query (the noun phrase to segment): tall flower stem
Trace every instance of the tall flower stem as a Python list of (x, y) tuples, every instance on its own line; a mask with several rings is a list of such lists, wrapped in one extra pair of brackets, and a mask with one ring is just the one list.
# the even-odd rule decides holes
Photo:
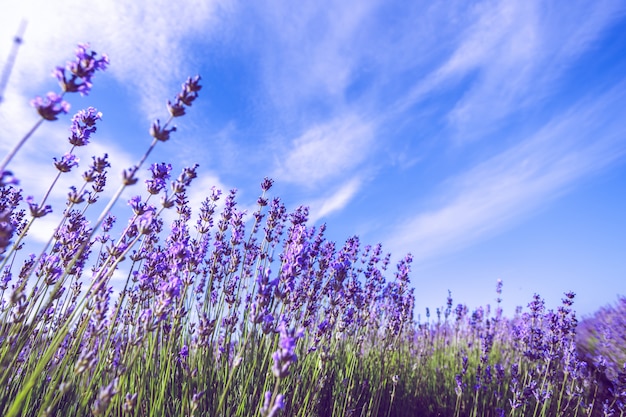
[[(4, 268), (10, 255), (19, 250), (21, 242), (23, 241), (35, 220), (38, 216), (33, 215), (32, 217), (22, 230), (16, 242), (12, 246), (8, 254), (0, 265), (0, 271)], [(38, 206), (39, 208), (43, 209), (47, 200), (60, 177), (63, 172), (59, 171), (48, 188), (44, 196)], [(38, 265), (39, 261), (43, 255), (43, 253), (54, 237), (53, 233), (48, 243), (44, 248), (36, 260), (35, 265)], [(62, 223), (65, 220), (65, 216), (55, 231), (59, 229)], [(75, 146), (73, 146), (68, 153), (70, 153), (74, 150)], [(27, 280), (24, 280), (22, 288), (26, 285)]]
[(32, 135), (39, 127), (45, 119), (42, 116), (34, 125), (30, 130), (15, 146), (12, 150), (8, 153), (0, 164), (0, 173), (4, 172), (6, 168), (10, 162), (24, 144)]
[(90, 239), (94, 236), (99, 227), (116, 203), (127, 186), (132, 185), (134, 177), (137, 172), (146, 160), (156, 145), (158, 141), (155, 137), (147, 150), (142, 157), (139, 162), (132, 167), (124, 180), (114, 195), (109, 201), (106, 207), (102, 211), (93, 227), (92, 233)]
[[(84, 310), (91, 294), (101, 288), (103, 284), (102, 279), (107, 278), (102, 276), (102, 270), (94, 279), (78, 304), (76, 309), (70, 315), (67, 320), (55, 335), (43, 353), (35, 368), (26, 380), (9, 409), (6, 417), (14, 417), (20, 414), (26, 398), (36, 383), (36, 379), (40, 376), (61, 344), (63, 340), (70, 330), (71, 325), (79, 322), (80, 315)], [(139, 239), (141, 235), (138, 235), (128, 246), (124, 252), (115, 258), (110, 268), (111, 271), (126, 257), (134, 245)], [(82, 326), (78, 334), (85, 332)]]

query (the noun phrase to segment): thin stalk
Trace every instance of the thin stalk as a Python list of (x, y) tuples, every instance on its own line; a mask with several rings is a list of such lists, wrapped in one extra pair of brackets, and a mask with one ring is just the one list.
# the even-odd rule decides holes
[(39, 127), (45, 119), (42, 116), (33, 126), (27, 133), (15, 146), (12, 150), (8, 153), (0, 164), (0, 173), (4, 172), (6, 168), (10, 162), (24, 144), (32, 135)]

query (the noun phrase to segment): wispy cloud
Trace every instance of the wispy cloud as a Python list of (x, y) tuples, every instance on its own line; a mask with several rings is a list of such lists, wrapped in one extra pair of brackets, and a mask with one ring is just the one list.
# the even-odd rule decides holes
[[(64, 57), (69, 60), (77, 43), (94, 41), (91, 46), (101, 53), (108, 53), (112, 63), (109, 72), (140, 98), (140, 109), (149, 119), (162, 114), (164, 98), (171, 95), (172, 86), (177, 86), (189, 75), (188, 71), (198, 62), (189, 56), (190, 48), (185, 46), (187, 41), (201, 34), (206, 38), (219, 28), (221, 18), (232, 8), (230, 0), (203, 1), (197, 0), (185, 2), (185, 8), (172, 1), (157, 0), (148, 6), (132, 1), (105, 2), (89, 3), (78, 0), (65, 0), (62, 5), (41, 0), (26, 0), (4, 11), (0, 20), (3, 39), (11, 39), (19, 21), (23, 18), (28, 22), (24, 37), (24, 43), (19, 52), (11, 84), (32, 93), (32, 87), (42, 82), (55, 66), (64, 64)], [(4, 45), (0, 51), (5, 57), (10, 45)]]
[(314, 188), (325, 181), (340, 176), (346, 175), (366, 158), (373, 149), (372, 142), (374, 138), (374, 127), (372, 123), (366, 121), (355, 115), (350, 115), (343, 117), (339, 117), (325, 124), (314, 125), (297, 138), (293, 140), (285, 154), (278, 157), (276, 161), (276, 168), (273, 176), (283, 182), (289, 182), (308, 187)]
[(458, 38), (458, 43), (449, 56), (396, 103), (395, 112), (402, 113), (444, 89), (458, 88), (462, 82), (467, 82), (458, 98), (447, 114), (447, 119), (457, 141), (475, 140), (498, 127), (499, 123), (512, 114), (526, 108), (551, 93), (551, 84), (557, 80), (560, 74), (602, 34), (626, 9), (622, 2), (612, 0), (599, 3), (588, 3), (569, 8), (564, 15), (559, 7), (558, 13), (551, 12), (543, 2), (505, 0), (481, 3), (474, 10), (466, 26), (461, 28), (463, 35)]
[(578, 180), (605, 168), (626, 155), (626, 128), (621, 121), (626, 117), (625, 103), (626, 85), (621, 84), (602, 96), (595, 98), (587, 97), (569, 110), (557, 116), (532, 136), (498, 155), (479, 164), (464, 174), (444, 184), (444, 191), (439, 197), (439, 208), (404, 219), (386, 239), (398, 253), (412, 251), (417, 259), (426, 259), (457, 250), (470, 244), (502, 231), (533, 210), (545, 205), (569, 189)]
[[(355, 11), (348, 20), (338, 18), (351, 13), (351, 7), (332, 8), (333, 17), (322, 5), (305, 4), (295, 20), (288, 6), (280, 2), (271, 10), (260, 12), (270, 39), (271, 51), (265, 51), (262, 61), (269, 93), (299, 124), (303, 133), (289, 143), (281, 142), (279, 149), (289, 149), (276, 156), (274, 175), (278, 180), (316, 189), (317, 185), (350, 173), (370, 160), (373, 154), (372, 138), (385, 123), (414, 118), (413, 106), (426, 100), (440, 100), (439, 96), (454, 91), (455, 99), (434, 117), (442, 117), (450, 128), (448, 136), (461, 143), (480, 138), (507, 123), (508, 117), (524, 111), (551, 93), (553, 82), (610, 24), (623, 6), (617, 1), (607, 1), (595, 6), (578, 7), (569, 15), (552, 14), (541, 1), (483, 1), (456, 16), (436, 5), (418, 10), (407, 8), (399, 24), (405, 19), (417, 22), (416, 27), (428, 27), (428, 19), (441, 24), (445, 37), (441, 39), (422, 29), (410, 29), (413, 35), (399, 37), (388, 32), (375, 31), (380, 40), (367, 33), (366, 28), (378, 28), (370, 15), (384, 6), (376, 2), (369, 2)], [(355, 103), (348, 103), (345, 96), (352, 83), (359, 81), (359, 71), (365, 63), (373, 81), (365, 85), (366, 95)], [(395, 105), (385, 107), (377, 100), (387, 98), (385, 90), (396, 85), (390, 80), (399, 77), (415, 86), (397, 96)], [(303, 111), (304, 107), (318, 109), (313, 103), (320, 103), (336, 115), (323, 118), (320, 113)], [(448, 55), (420, 53), (420, 51), (436, 51), (442, 43)], [(354, 114), (376, 114), (376, 118), (366, 117), (355, 120)], [(419, 68), (433, 68), (419, 81), (425, 72)], [(335, 114), (350, 114), (344, 119)]]
[[(378, 1), (359, 1), (330, 2), (304, 1), (295, 3), (287, 1), (272, 1), (270, 7), (265, 3), (258, 3), (252, 12), (255, 31), (249, 39), (261, 53), (260, 61), (265, 87), (275, 106), (291, 115), (304, 104), (320, 101), (333, 108), (342, 104), (346, 87), (350, 83), (360, 57), (366, 51), (360, 43), (359, 35), (363, 29), (364, 22), (376, 9)], [(258, 43), (259, 34), (264, 37), (264, 42)], [(244, 12), (245, 19), (250, 15)]]
[(312, 224), (323, 218), (333, 213), (341, 210), (348, 205), (348, 204), (357, 193), (361, 187), (362, 181), (358, 176), (345, 182), (330, 195), (316, 199), (306, 204), (310, 209), (310, 214), (309, 219)]

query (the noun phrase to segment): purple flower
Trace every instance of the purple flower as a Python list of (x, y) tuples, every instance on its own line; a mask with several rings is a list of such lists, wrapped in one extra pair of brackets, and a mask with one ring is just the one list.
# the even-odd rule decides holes
[(448, 290), (448, 295), (446, 305), (446, 310), (445, 308), (444, 315), (445, 319), (446, 319), (450, 316), (452, 309), (453, 301), (450, 290)]
[(122, 181), (125, 186), (128, 186), (136, 184), (138, 180), (135, 176), (136, 173), (138, 169), (137, 165), (132, 167), (128, 169), (127, 169), (122, 172)]
[(39, 269), (37, 273), (37, 277), (44, 276), (44, 283), (47, 285), (54, 285), (58, 280), (62, 276), (63, 270), (59, 265), (60, 257), (56, 255), (47, 255), (43, 253), (39, 265)]
[(179, 355), (180, 359), (184, 361), (188, 357), (189, 353), (189, 350), (187, 345), (183, 345), (179, 352)]
[(85, 200), (84, 196), (89, 194), (88, 190), (83, 190), (82, 193), (79, 193), (75, 186), (70, 186), (70, 191), (68, 194), (68, 201), (72, 204), (80, 204), (84, 202)]
[(106, 233), (110, 231), (114, 224), (116, 220), (116, 217), (112, 215), (109, 214), (105, 219), (102, 224), (103, 231)]
[(26, 199), (31, 215), (35, 218), (43, 217), (44, 216), (52, 212), (52, 209), (50, 205), (47, 205), (43, 207), (39, 207), (39, 204), (35, 203), (33, 198), (34, 197), (30, 196), (26, 198)]
[(153, 123), (149, 131), (151, 136), (158, 140), (164, 142), (170, 139), (170, 133), (176, 131), (176, 127), (174, 125), (171, 129), (167, 129), (167, 125), (161, 127), (159, 119), (156, 119)]
[(297, 331), (293, 329), (289, 330), (287, 329), (285, 320), (283, 319), (280, 323), (278, 328), (280, 333), (279, 348), (272, 356), (274, 363), (272, 367), (272, 371), (277, 378), (281, 379), (289, 375), (289, 368), (291, 364), (297, 361), (297, 355), (295, 354), (295, 350), (297, 339), (302, 338), (305, 332), (301, 329)]
[(61, 67), (57, 67), (53, 72), (53, 76), (57, 78), (61, 87), (64, 92), (78, 92), (82, 95), (87, 95), (92, 87), (92, 78), (96, 71), (105, 70), (109, 63), (108, 56), (104, 53), (100, 59), (96, 58), (97, 54), (95, 51), (88, 51), (89, 44), (79, 44), (76, 53), (76, 59), (67, 63), (65, 68)]
[(575, 297), (575, 293), (571, 291), (565, 293), (566, 298), (562, 299), (563, 304), (568, 307), (572, 305), (574, 301), (573, 300)]
[(150, 169), (153, 178), (157, 178), (165, 180), (169, 179), (172, 168), (171, 164), (161, 163), (156, 163), (152, 164)]
[(171, 164), (161, 163), (155, 163), (151, 165), (150, 170), (152, 174), (152, 179), (146, 180), (147, 189), (149, 193), (155, 195), (160, 193), (164, 189), (166, 185), (166, 181), (170, 178), (170, 172), (172, 168)]
[[(62, 227), (54, 233), (57, 240), (54, 250), (55, 253), (58, 253), (63, 262), (63, 267), (66, 268), (72, 265), (69, 272), (71, 274), (78, 274), (84, 266), (89, 254), (89, 237), (92, 230), (89, 226), (89, 223), (83, 214), (79, 211), (73, 210), (66, 214), (66, 221)], [(76, 258), (77, 254), (81, 255)]]
[(293, 225), (297, 225), (306, 223), (308, 221), (309, 209), (308, 207), (304, 206), (299, 206), (294, 212), (289, 215), (290, 219)]
[(261, 410), (261, 415), (265, 417), (274, 417), (280, 409), (284, 409), (284, 396), (281, 394), (277, 394), (272, 404), (272, 399), (273, 395), (271, 391), (267, 391), (264, 395), (264, 404)]
[(11, 242), (15, 228), (11, 220), (11, 210), (5, 208), (0, 214), (0, 261), (3, 257), (2, 255)]
[(455, 391), (458, 396), (462, 395), (463, 391), (463, 389), (465, 385), (462, 380), (462, 376), (460, 374), (456, 374), (455, 377), (456, 386), (455, 387)]
[(81, 110), (77, 113), (76, 113), (72, 119), (72, 125), (70, 129), (71, 135), (69, 139), (70, 144), (77, 146), (83, 146), (88, 144), (91, 134), (95, 133), (96, 129), (95, 124), (97, 120), (101, 120), (102, 114), (92, 107), (85, 110)]
[(502, 293), (503, 281), (500, 279), (498, 279), (496, 285), (496, 292), (498, 295), (499, 297)]
[(59, 114), (67, 114), (70, 108), (70, 104), (62, 100), (62, 96), (50, 91), (45, 98), (38, 96), (31, 100), (31, 105), (36, 108), (37, 111), (43, 119), (51, 121), (57, 120)]
[(158, 227), (157, 220), (155, 216), (154, 210), (148, 209), (137, 218), (136, 222), (138, 230), (140, 234), (150, 234)]
[(202, 88), (199, 83), (201, 76), (197, 76), (192, 79), (190, 76), (182, 86), (181, 92), (177, 96), (174, 103), (168, 100), (167, 105), (169, 112), (174, 117), (179, 117), (185, 115), (185, 106), (189, 107), (198, 96), (198, 91)]
[(145, 213), (150, 207), (149, 205), (144, 202), (141, 201), (141, 196), (134, 196), (129, 199), (128, 203), (131, 207), (134, 213), (139, 216)]
[[(110, 163), (108, 161), (108, 155), (106, 152), (102, 157), (98, 157), (92, 156), (93, 161), (90, 165), (88, 170), (84, 172), (82, 176), (85, 182), (93, 182), (98, 180), (99, 174), (105, 174), (106, 169), (110, 167)], [(102, 190), (96, 191), (101, 192)]]
[(180, 194), (185, 192), (185, 187), (188, 187), (193, 179), (197, 178), (197, 173), (196, 171), (199, 166), (200, 165), (196, 164), (191, 167), (187, 167), (183, 168), (182, 172), (172, 184), (172, 189), (175, 194)]
[(62, 156), (58, 161), (57, 158), (53, 158), (55, 167), (61, 172), (65, 173), (66, 172), (70, 172), (72, 168), (78, 166), (79, 158), (74, 155), (70, 153), (66, 153), (66, 154)]
[(164, 282), (160, 285), (161, 297), (165, 304), (170, 305), (171, 301), (180, 296), (182, 284), (182, 281), (176, 276), (171, 276)]
[(261, 187), (264, 192), (267, 192), (272, 186), (274, 181), (271, 178), (265, 177), (262, 183), (261, 182)]
[(108, 161), (108, 154), (106, 153), (100, 158), (92, 157), (93, 159), (92, 167), (95, 172), (100, 173), (104, 173), (105, 169), (111, 166), (109, 162)]
[(185, 108), (182, 102), (176, 100), (173, 104), (169, 99), (167, 103), (168, 110), (173, 117), (179, 117), (184, 115), (185, 113)]
[(106, 386), (101, 388), (97, 398), (91, 406), (91, 410), (94, 416), (98, 416), (106, 414), (108, 407), (113, 396), (117, 394), (117, 390), (118, 378), (116, 377)]
[(127, 413), (132, 413), (136, 406), (138, 394), (136, 393), (133, 394), (127, 393), (125, 397), (124, 403), (122, 407), (123, 411)]

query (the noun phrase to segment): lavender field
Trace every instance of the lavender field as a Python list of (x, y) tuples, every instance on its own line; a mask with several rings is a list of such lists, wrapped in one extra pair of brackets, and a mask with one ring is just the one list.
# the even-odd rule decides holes
[[(49, 156), (58, 172), (45, 195), (30, 196), (11, 172), (11, 160), (33, 133), (70, 111), (65, 96), (75, 93), (86, 95), (109, 64), (108, 58), (80, 44), (74, 60), (54, 71), (61, 89), (31, 102), (41, 119), (23, 138), (3, 138), (16, 146), (2, 161), (0, 187), (0, 365), (0, 416), (591, 416), (626, 416), (626, 298), (621, 297), (592, 316), (580, 319), (575, 312), (575, 293), (565, 292), (560, 307), (549, 309), (538, 294), (512, 317), (502, 315), (503, 282), (494, 283), (494, 305), (472, 309), (450, 296), (438, 306), (416, 306), (410, 282), (411, 254), (392, 266), (382, 244), (367, 244), (354, 235), (339, 243), (325, 239), (325, 226), (309, 227), (307, 207), (290, 210), (272, 192), (273, 180), (261, 177), (256, 211), (248, 214), (238, 206), (236, 190), (208, 189), (200, 207), (190, 207), (188, 192), (198, 174), (194, 165), (175, 175), (169, 163), (150, 161), (152, 148), (164, 146), (174, 132), (173, 121), (189, 113), (202, 88), (200, 77), (189, 78), (167, 107), (168, 119), (150, 126), (151, 143), (117, 185), (117, 173), (109, 173), (108, 155), (94, 155), (89, 164), (79, 163), (74, 150), (90, 144), (102, 119), (98, 110), (87, 106), (72, 116), (67, 153)], [(53, 211), (64, 215), (42, 249), (29, 240), (39, 221)], [(68, 193), (54, 186), (61, 175), (77, 178), (63, 208), (46, 205), (51, 195)], [(109, 186), (119, 187), (100, 210), (101, 197)], [(113, 275), (126, 277), (121, 289), (112, 284)], [(119, 200), (128, 188), (137, 194), (125, 202)], [(137, 180), (140, 169), (151, 175), (144, 184)], [(165, 212), (175, 213), (173, 222), (166, 221)], [(429, 313), (417, 319), (416, 308)]]

